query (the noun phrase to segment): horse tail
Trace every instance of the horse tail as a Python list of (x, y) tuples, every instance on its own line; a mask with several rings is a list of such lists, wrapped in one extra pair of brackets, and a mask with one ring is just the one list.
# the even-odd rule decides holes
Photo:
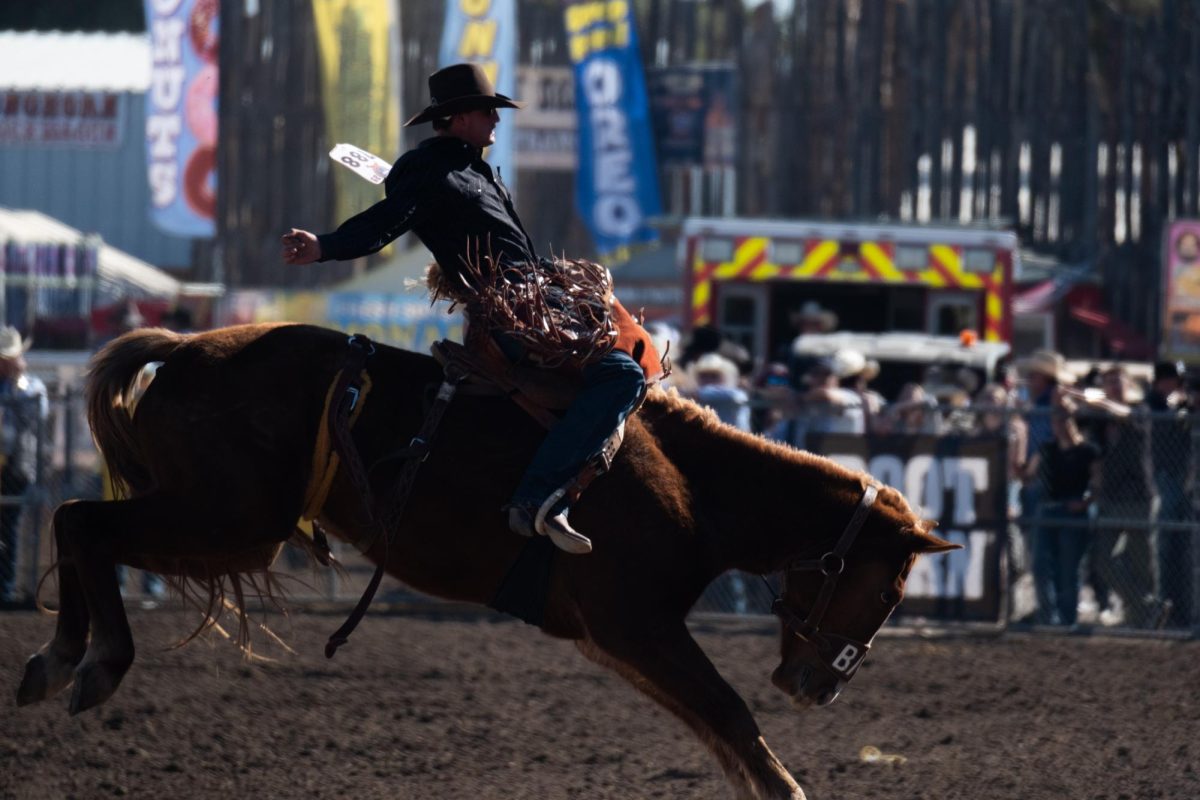
[(132, 409), (127, 402), (133, 382), (145, 365), (151, 362), (164, 361), (190, 336), (159, 328), (133, 330), (106, 344), (92, 359), (86, 383), (86, 397), (88, 420), (97, 445), (105, 461), (115, 497), (128, 496), (132, 493), (143, 493), (152, 487), (151, 476), (139, 443), (134, 433)]

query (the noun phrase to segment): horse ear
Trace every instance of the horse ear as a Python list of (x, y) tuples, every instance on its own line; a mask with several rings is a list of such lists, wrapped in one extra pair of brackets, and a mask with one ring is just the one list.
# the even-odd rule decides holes
[(941, 553), (959, 549), (962, 549), (962, 545), (953, 543), (930, 534), (926, 534), (918, 540), (918, 546), (915, 552), (923, 554), (930, 554)]
[(921, 554), (931, 554), (947, 552), (958, 549), (962, 549), (962, 545), (950, 542), (934, 535), (930, 532), (938, 525), (936, 520), (926, 520), (921, 521), (918, 525), (910, 529), (913, 535), (914, 543), (914, 548), (913, 552)]

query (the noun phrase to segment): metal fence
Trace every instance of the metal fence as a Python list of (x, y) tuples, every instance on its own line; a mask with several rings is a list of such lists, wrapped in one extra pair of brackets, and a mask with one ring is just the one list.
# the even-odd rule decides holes
[[(1032, 586), (1032, 605), (1014, 592), (1014, 617), (1044, 624), (1117, 626), (1139, 629), (1192, 630), (1200, 629), (1200, 528), (1197, 524), (1197, 462), (1200, 452), (1200, 417), (1188, 411), (1150, 412), (1141, 407), (1125, 419), (1082, 411), (1075, 420), (1084, 443), (1073, 452), (1094, 456), (1088, 489), (1082, 501), (1069, 499), (1075, 492), (1068, 474), (1080, 467), (1063, 458), (1044, 459), (1034, 475), (1016, 484), (1012, 492), (1013, 536), (1009, 550), (1013, 563), (1012, 575)], [(1040, 408), (1023, 416), (1029, 439), (1028, 452), (1047, 451), (1043, 440), (1054, 438), (1052, 412)]]
[[(1060, 626), (1066, 630), (1104, 629), (1200, 635), (1200, 489), (1196, 481), (1200, 444), (1200, 414), (1191, 411), (1151, 412), (1140, 406), (1124, 420), (1083, 410), (1073, 417), (1081, 440), (1071, 447), (1055, 446), (1050, 409), (995, 409), (990, 429), (985, 427), (984, 409), (943, 406), (933, 410), (921, 433), (809, 435), (791, 443), (844, 462), (848, 452), (862, 452), (864, 458), (848, 460), (850, 466), (872, 465), (871, 454), (882, 453), (904, 464), (898, 484), (918, 512), (933, 518), (956, 502), (951, 488), (924, 470), (912, 475), (914, 444), (925, 439), (923, 452), (955, 458), (970, 449), (1004, 465), (993, 473), (1002, 484), (985, 493), (976, 485), (974, 514), (994, 542), (1001, 597), (996, 622), (1001, 625)], [(767, 598), (758, 577), (731, 573), (711, 585), (698, 607), (704, 610), (738, 613), (763, 611)], [(933, 615), (941, 622), (963, 618), (952, 602)], [(997, 514), (991, 509), (997, 494), (1004, 506)], [(961, 541), (967, 549), (978, 546), (969, 536)], [(947, 519), (942, 516), (941, 535), (946, 533)], [(1047, 446), (1059, 451), (1050, 458)], [(986, 561), (993, 554), (975, 554)]]
[[(1125, 420), (1079, 415), (1078, 426), (1085, 443), (1073, 457), (1021, 474), (1010, 457), (1023, 427), (1028, 454), (1037, 453), (1048, 439), (1053, 420), (1048, 410), (1007, 412), (1003, 425), (986, 434), (972, 426), (982, 423), (982, 413), (966, 409), (941, 409), (941, 427), (924, 434), (809, 436), (806, 447), (852, 465), (864, 464), (882, 479), (899, 487), (922, 514), (944, 519), (938, 533), (965, 545), (963, 554), (930, 557), (926, 583), (944, 586), (945, 594), (922, 606), (916, 594), (899, 609), (898, 620), (944, 622), (966, 621), (1159, 632), (1175, 635), (1200, 633), (1200, 526), (1197, 513), (1200, 494), (1195, 478), (1200, 451), (1200, 414), (1136, 412)], [(53, 561), (50, 525), (53, 509), (66, 499), (103, 497), (100, 462), (87, 430), (81, 393), (75, 389), (52, 390), (49, 415), (29, 433), (36, 444), (28, 488), (20, 493), (12, 483), (0, 488), (0, 525), (15, 544), (15, 551), (0, 546), (0, 552), (16, 568), (5, 600), (8, 605), (32, 607), (38, 581)], [(274, 567), (287, 576), (292, 600), (340, 602), (356, 598), (371, 568), (351, 547), (334, 545), (344, 571), (315, 570), (289, 548)], [(758, 576), (730, 572), (713, 583), (695, 606), (698, 612), (767, 614), (772, 593)], [(936, 466), (939, 458), (962, 458), (965, 453), (990, 460), (990, 485), (973, 489), (972, 527), (945, 516), (962, 503)], [(999, 593), (993, 620), (970, 614), (970, 598), (954, 592), (969, 564), (980, 568), (986, 593)], [(152, 605), (162, 602), (155, 579), (129, 571), (122, 587), (130, 601)], [(1053, 469), (1076, 468), (1086, 466), (1087, 492), (1079, 502), (1064, 502), (1064, 476)], [(430, 602), (392, 580), (379, 593), (383, 602)], [(877, 450), (899, 465), (893, 474), (884, 474), (872, 456)], [(42, 591), (49, 598), (56, 591), (52, 577)], [(11, 410), (0, 400), (0, 415)], [(920, 460), (924, 471), (909, 468)]]

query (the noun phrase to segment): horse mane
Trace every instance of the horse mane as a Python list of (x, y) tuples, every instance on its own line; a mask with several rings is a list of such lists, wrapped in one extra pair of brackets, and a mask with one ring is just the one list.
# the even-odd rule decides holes
[[(849, 468), (829, 458), (738, 429), (721, 421), (715, 411), (681, 395), (673, 388), (668, 390), (656, 389), (649, 393), (639, 413), (669, 459), (685, 473), (712, 463), (730, 480), (760, 470), (762, 463), (774, 462), (797, 467), (812, 475), (804, 484), (826, 487), (828, 497), (842, 507), (854, 508), (865, 486), (873, 480), (867, 473)], [(900, 492), (891, 487), (882, 486), (875, 506), (896, 519), (901, 536), (887, 543), (915, 553), (925, 543), (940, 541), (929, 534), (934, 524), (918, 517)], [(823, 533), (806, 546), (819, 550), (832, 544), (846, 520), (831, 520), (831, 526), (818, 526)], [(739, 464), (749, 468), (739, 470)]]
[[(845, 479), (857, 477), (865, 481), (870, 478), (864, 473), (851, 470), (825, 457), (768, 439), (761, 435), (747, 432), (722, 422), (715, 411), (681, 395), (674, 387), (667, 390), (655, 389), (648, 394), (641, 412), (656, 432), (665, 435), (678, 445), (681, 441), (703, 449), (708, 458), (712, 447), (724, 445), (735, 451), (743, 451), (751, 458), (768, 458), (811, 467), (832, 479)], [(688, 434), (684, 437), (671, 436), (677, 426)]]

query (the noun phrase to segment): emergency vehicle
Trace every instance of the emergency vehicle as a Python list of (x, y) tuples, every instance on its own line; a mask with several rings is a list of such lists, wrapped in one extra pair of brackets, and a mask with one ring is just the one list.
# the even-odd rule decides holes
[(837, 314), (839, 330), (871, 333), (898, 332), (956, 336), (969, 329), (983, 342), (1012, 342), (1012, 280), (1019, 257), (1017, 234), (1007, 230), (965, 226), (719, 218), (690, 218), (684, 221), (678, 247), (685, 270), (686, 328), (711, 325), (748, 348), (760, 364), (768, 360), (786, 360), (787, 349), (799, 333), (790, 317), (810, 300)]

